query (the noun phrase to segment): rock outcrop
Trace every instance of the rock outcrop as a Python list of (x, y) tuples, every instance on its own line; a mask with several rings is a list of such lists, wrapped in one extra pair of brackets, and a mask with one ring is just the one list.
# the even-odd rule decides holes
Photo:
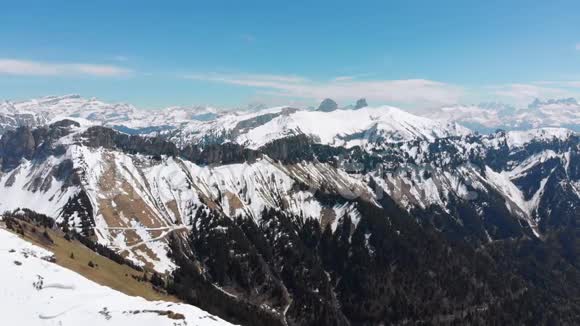
[(330, 112), (335, 110), (339, 108), (338, 107), (337, 103), (333, 100), (329, 98), (325, 99), (320, 103), (320, 104), (317, 110), (319, 111), (326, 112)]

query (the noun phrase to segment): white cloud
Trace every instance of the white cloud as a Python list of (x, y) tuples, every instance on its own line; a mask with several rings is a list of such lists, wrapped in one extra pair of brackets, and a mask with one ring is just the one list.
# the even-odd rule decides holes
[(132, 71), (128, 69), (112, 65), (91, 64), (81, 63), (51, 63), (36, 61), (13, 59), (6, 59), (0, 58), (0, 75), (40, 76), (55, 76), (78, 75), (84, 75), (102, 77), (112, 77), (129, 75)]
[(331, 80), (337, 82), (344, 81), (348, 81), (361, 79), (367, 77), (369, 77), (373, 74), (367, 73), (363, 74), (349, 75), (339, 76), (334, 78)]
[(435, 81), (420, 79), (394, 80), (356, 80), (352, 77), (343, 76), (324, 82), (313, 81), (299, 76), (240, 74), (227, 74), (210, 73), (185, 76), (190, 79), (201, 80), (258, 88), (268, 94), (293, 98), (305, 98), (317, 100), (329, 97), (339, 101), (351, 101), (363, 97), (372, 102), (379, 103), (434, 105), (450, 104), (455, 103), (463, 96), (463, 89), (457, 86)]
[(575, 45), (575, 49), (578, 51), (580, 51), (580, 43), (578, 43)]

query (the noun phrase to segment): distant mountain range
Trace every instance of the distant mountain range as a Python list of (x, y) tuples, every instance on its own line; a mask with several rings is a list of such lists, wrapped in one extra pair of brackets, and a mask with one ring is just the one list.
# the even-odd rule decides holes
[(485, 133), (493, 132), (497, 129), (512, 130), (523, 130), (532, 128), (549, 127), (559, 127), (568, 128), (576, 131), (580, 131), (580, 104), (573, 98), (561, 99), (541, 101), (537, 99), (530, 104), (525, 108), (519, 108), (499, 103), (485, 103), (478, 105), (460, 105), (440, 108), (429, 113), (428, 116), (436, 120), (451, 121), (457, 122), (473, 130)]
[[(83, 118), (96, 124), (115, 128), (124, 132), (135, 134), (146, 134), (155, 131), (166, 131), (180, 129), (202, 129), (212, 125), (252, 119), (263, 121), (270, 119), (275, 120), (273, 116), (284, 111), (283, 115), (288, 116), (290, 112), (300, 112), (292, 118), (309, 118), (307, 113), (300, 111), (313, 111), (326, 112), (356, 110), (369, 108), (365, 99), (358, 100), (356, 104), (340, 108), (331, 98), (323, 101), (318, 109), (285, 107), (269, 108), (260, 104), (254, 104), (242, 109), (230, 110), (205, 106), (171, 107), (154, 110), (143, 110), (124, 103), (110, 104), (91, 98), (84, 98), (78, 95), (65, 96), (53, 96), (17, 102), (5, 101), (0, 104), (0, 133), (8, 129), (23, 125), (30, 126), (37, 126), (45, 124), (56, 118), (68, 117)], [(459, 105), (443, 107), (421, 114), (426, 117), (446, 124), (455, 122), (474, 131), (488, 133), (501, 129), (506, 130), (522, 130), (545, 127), (561, 127), (580, 132), (580, 104), (573, 98), (565, 99), (536, 100), (523, 108), (497, 103), (484, 103), (477, 105)], [(335, 113), (338, 119), (345, 119), (351, 121), (350, 113)], [(236, 126), (215, 132), (207, 137), (214, 137), (216, 133), (230, 133)], [(370, 129), (370, 127), (357, 125), (359, 129)], [(383, 116), (383, 112), (378, 112), (374, 116)], [(284, 132), (296, 132), (287, 128)], [(359, 117), (355, 112), (351, 115)], [(311, 118), (316, 119), (316, 113)], [(209, 124), (203, 123), (214, 121)]]
[(106, 103), (93, 98), (84, 98), (78, 95), (66, 95), (64, 96), (53, 96), (17, 102), (3, 101), (0, 105), (0, 132), (7, 129), (22, 125), (31, 126), (37, 126), (45, 124), (56, 118), (68, 117), (85, 119), (100, 125), (123, 128), (127, 131), (136, 132), (153, 129), (173, 128), (191, 121), (201, 121), (214, 119), (221, 110), (215, 108), (202, 106), (182, 107), (170, 107), (159, 110), (141, 110), (129, 104), (120, 103), (114, 104)]

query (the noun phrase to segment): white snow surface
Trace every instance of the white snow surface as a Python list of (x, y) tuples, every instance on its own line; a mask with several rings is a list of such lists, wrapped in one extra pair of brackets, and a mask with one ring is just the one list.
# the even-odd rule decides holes
[[(178, 303), (159, 301), (148, 301), (140, 297), (133, 297), (93, 282), (74, 272), (42, 259), (53, 254), (48, 251), (31, 244), (4, 229), (0, 229), (0, 269), (4, 275), (0, 281), (0, 304), (2, 308), (2, 325), (51, 326), (68, 326), (89, 325), (124, 326), (128, 325), (155, 326), (167, 325), (172, 326), (198, 325), (203, 326), (226, 325), (230, 324), (194, 306)], [(173, 320), (154, 311), (171, 311), (184, 315), (184, 320)]]
[(549, 141), (558, 140), (562, 141), (567, 139), (576, 133), (568, 129), (562, 128), (538, 128), (524, 131), (511, 131), (507, 133), (507, 143), (510, 148), (520, 147), (533, 141)]

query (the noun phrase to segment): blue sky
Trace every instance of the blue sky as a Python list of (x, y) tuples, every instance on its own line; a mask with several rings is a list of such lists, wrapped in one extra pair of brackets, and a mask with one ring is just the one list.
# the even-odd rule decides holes
[(326, 97), (333, 97), (342, 105), (365, 96), (371, 104), (390, 104), (419, 109), (454, 103), (476, 103), (482, 101), (500, 101), (524, 105), (535, 97), (545, 98), (580, 96), (580, 1), (491, 1), (167, 1), (15, 1), (3, 3), (0, 14), (0, 99), (16, 99), (73, 93), (105, 100), (129, 102), (144, 107), (195, 104), (209, 104), (221, 106), (240, 106), (253, 102), (272, 104), (314, 104)]

